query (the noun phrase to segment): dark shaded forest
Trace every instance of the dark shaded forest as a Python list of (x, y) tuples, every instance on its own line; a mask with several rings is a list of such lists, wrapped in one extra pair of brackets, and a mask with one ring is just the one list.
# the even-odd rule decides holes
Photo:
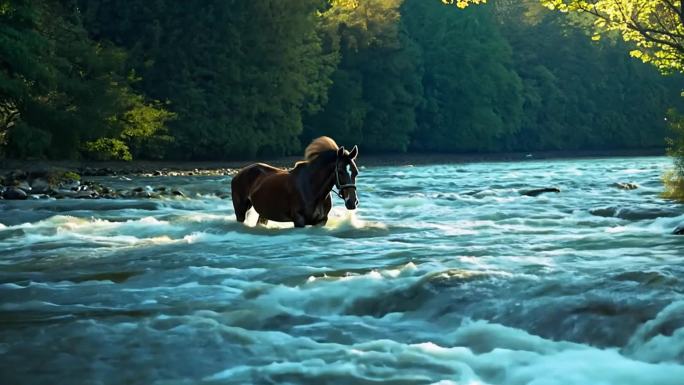
[(487, 5), (463, 9), (446, 6), (439, 0), (249, 0), (60, 0), (0, 0), (0, 142), (2, 157), (29, 159), (141, 159), (216, 160), (297, 154), (311, 138), (326, 134), (345, 144), (359, 144), (365, 153), (444, 152), (448, 153), (665, 147), (667, 109), (681, 106), (682, 75), (662, 76), (656, 69), (629, 56), (629, 46), (618, 38), (593, 41), (579, 18), (550, 12), (534, 1), (490, 1)]

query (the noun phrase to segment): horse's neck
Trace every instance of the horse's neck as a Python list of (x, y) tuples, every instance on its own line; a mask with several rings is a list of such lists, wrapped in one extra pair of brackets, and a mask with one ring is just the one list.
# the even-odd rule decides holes
[(322, 164), (314, 162), (306, 165), (306, 170), (302, 170), (303, 183), (306, 184), (306, 189), (310, 196), (306, 197), (314, 202), (322, 201), (331, 191), (334, 185), (333, 175), (334, 169), (333, 164)]

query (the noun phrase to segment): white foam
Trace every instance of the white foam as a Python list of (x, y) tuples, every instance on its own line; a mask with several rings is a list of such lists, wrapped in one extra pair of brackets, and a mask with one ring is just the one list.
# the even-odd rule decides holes
[[(325, 383), (326, 379), (343, 378), (350, 384), (356, 381), (410, 383), (428, 381), (435, 384), (501, 385), (585, 385), (589, 384), (612, 385), (681, 385), (684, 378), (684, 366), (666, 363), (652, 364), (638, 361), (624, 356), (614, 349), (598, 349), (585, 345), (547, 340), (513, 328), (479, 322), (461, 326), (452, 334), (476, 336), (492, 343), (491, 350), (478, 352), (467, 345), (468, 340), (461, 340), (462, 345), (444, 346), (428, 341), (411, 344), (405, 344), (390, 340), (376, 340), (348, 345), (316, 342), (305, 338), (296, 338), (282, 333), (246, 331), (259, 355), (263, 363), (234, 366), (209, 376), (204, 380), (217, 381), (229, 379), (236, 381), (286, 376), (312, 383)], [(279, 349), (275, 346), (287, 346), (289, 349)]]
[(674, 322), (674, 324), (680, 324), (684, 319), (684, 301), (677, 301), (670, 304), (658, 313), (656, 317), (642, 325), (635, 333), (624, 350), (632, 357), (649, 362), (684, 362), (684, 326), (672, 331), (672, 335), (666, 336), (661, 333), (661, 328), (669, 322)]

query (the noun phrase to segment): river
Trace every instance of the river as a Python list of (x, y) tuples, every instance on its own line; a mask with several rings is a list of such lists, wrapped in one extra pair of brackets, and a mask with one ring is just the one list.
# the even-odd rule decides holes
[[(671, 235), (673, 229), (684, 222), (684, 207), (660, 198), (662, 173), (672, 162), (662, 157), (648, 157), (362, 168), (358, 181), (360, 208), (351, 214), (336, 197), (330, 222), (323, 228), (294, 229), (280, 224), (254, 228), (255, 215), (250, 215), (247, 226), (235, 222), (230, 199), (220, 199), (216, 193), (229, 191), (230, 177), (97, 178), (98, 182), (119, 188), (167, 186), (183, 189), (187, 197), (150, 200), (44, 200), (0, 203), (0, 370), (3, 384), (291, 384), (626, 385), (684, 385), (684, 237)], [(519, 195), (522, 189), (556, 186), (562, 191), (533, 197)], [(614, 182), (634, 182), (641, 187), (631, 191), (615, 189)]]

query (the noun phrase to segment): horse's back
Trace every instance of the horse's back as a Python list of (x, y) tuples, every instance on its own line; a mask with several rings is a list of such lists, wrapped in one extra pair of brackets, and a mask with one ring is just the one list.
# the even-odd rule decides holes
[(249, 190), (251, 186), (264, 176), (286, 172), (283, 170), (264, 163), (256, 163), (251, 165), (250, 165), (243, 168), (234, 176), (231, 182), (231, 186), (233, 190), (244, 190), (245, 192)]
[(238, 221), (243, 222), (247, 211), (252, 205), (250, 194), (256, 185), (260, 184), (264, 177), (280, 173), (287, 173), (283, 170), (263, 163), (256, 163), (243, 168), (231, 179), (231, 193), (236, 216)]

